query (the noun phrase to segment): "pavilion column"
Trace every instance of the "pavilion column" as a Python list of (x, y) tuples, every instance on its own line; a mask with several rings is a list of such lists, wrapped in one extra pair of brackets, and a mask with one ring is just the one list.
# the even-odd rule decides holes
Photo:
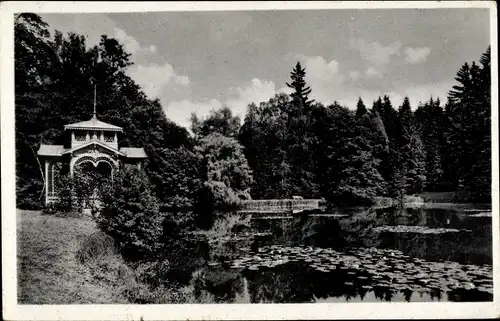
[(45, 203), (47, 206), (48, 202), (48, 169), (49, 163), (48, 165), (48, 160), (45, 160), (44, 164), (45, 166)]
[(70, 165), (70, 177), (73, 178), (74, 172), (74, 161), (75, 160), (71, 159), (70, 163), (69, 167)]

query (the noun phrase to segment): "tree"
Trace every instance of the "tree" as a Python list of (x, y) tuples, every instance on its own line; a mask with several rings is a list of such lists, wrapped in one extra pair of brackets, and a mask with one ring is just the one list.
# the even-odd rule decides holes
[(290, 196), (291, 192), (291, 170), (288, 157), (288, 142), (287, 124), (289, 115), (287, 112), (290, 103), (290, 99), (288, 95), (282, 93), (277, 95), (266, 102), (262, 102), (259, 107), (254, 104), (250, 104), (247, 109), (247, 113), (243, 125), (240, 130), (239, 139), (244, 148), (244, 152), (250, 167), (254, 174), (254, 183), (252, 189), (252, 196), (255, 198), (280, 198)]
[(458, 82), (449, 93), (447, 105), (445, 111), (448, 127), (445, 134), (447, 150), (446, 161), (448, 166), (447, 177), (455, 178), (452, 183), (459, 192), (461, 200), (490, 201), (491, 193), (491, 122), (490, 118), (491, 98), (490, 88), (491, 88), (490, 48), (482, 55), (479, 66), (474, 61), (470, 66), (466, 62), (460, 69), (454, 79)]
[(40, 137), (36, 134), (46, 126), (43, 120), (44, 112), (48, 107), (45, 88), (53, 73), (52, 67), (54, 54), (51, 49), (50, 35), (47, 24), (37, 15), (28, 13), (15, 14), (14, 36), (15, 40), (14, 44), (15, 72), (15, 118), (16, 168), (16, 201), (18, 206), (31, 209), (40, 208), (43, 200), (44, 182), (42, 166), (38, 160), (36, 153), (40, 143)]
[(443, 115), (443, 109), (441, 108), (439, 99), (435, 100), (431, 97), (429, 101), (424, 104), (419, 106), (415, 112), (415, 117), (418, 124), (421, 129), (421, 136), (425, 151), (426, 151), (426, 189), (432, 191), (440, 190), (443, 186), (443, 170), (441, 152), (442, 154), (444, 120)]
[[(291, 83), (286, 83), (288, 87), (294, 89), (290, 95), (291, 99), (290, 103), (286, 105), (286, 109), (282, 110), (285, 128), (282, 132), (284, 136), (282, 143), (287, 144), (281, 148), (286, 151), (287, 164), (283, 161), (282, 168), (284, 171), (286, 164), (290, 166), (289, 170), (291, 177), (289, 178), (291, 183), (288, 190), (284, 191), (287, 198), (293, 195), (300, 195), (306, 197), (313, 195), (317, 192), (317, 187), (315, 183), (315, 176), (313, 168), (315, 160), (312, 156), (311, 146), (315, 137), (310, 136), (311, 116), (312, 108), (314, 101), (309, 99), (308, 96), (311, 92), (310, 87), (306, 84), (305, 79), (306, 71), (298, 61), (295, 67), (290, 74), (291, 79)], [(281, 185), (284, 185), (286, 177), (282, 176), (283, 181)]]
[(360, 96), (357, 103), (356, 112), (356, 118), (360, 118), (366, 114), (368, 113), (368, 111), (361, 98)]
[(158, 201), (152, 192), (152, 187), (146, 174), (135, 167), (125, 167), (119, 171), (112, 181), (102, 189), (102, 207), (97, 217), (97, 221), (100, 228), (111, 236), (112, 236), (124, 256), (128, 259), (137, 260), (153, 256), (155, 252), (161, 249), (162, 226), (165, 215), (160, 213)]
[(372, 115), (378, 115), (382, 123), (378, 125), (379, 130), (377, 131), (381, 132), (382, 126), (384, 132), (383, 136), (387, 136), (387, 150), (378, 155), (381, 159), (380, 172), (384, 178), (385, 181), (389, 182), (393, 180), (394, 171), (396, 162), (397, 146), (397, 142), (398, 138), (401, 134), (398, 126), (398, 116), (396, 111), (392, 106), (389, 96), (384, 95), (383, 100), (380, 96), (373, 104), (371, 111)]
[(331, 203), (352, 203), (357, 204), (371, 201), (374, 196), (381, 195), (385, 189), (385, 183), (378, 170), (379, 160), (373, 157), (372, 151), (375, 144), (373, 138), (369, 133), (372, 125), (370, 115), (365, 115), (360, 119), (356, 119), (355, 115), (346, 108), (336, 104), (327, 107), (317, 106), (313, 115), (314, 123), (312, 127), (317, 138), (315, 149), (315, 154), (318, 158), (318, 180), (322, 196)]
[(202, 186), (201, 167), (201, 163), (194, 153), (183, 146), (178, 148), (161, 148), (153, 149), (150, 154), (145, 167), (151, 182), (155, 187), (155, 193), (160, 203), (160, 209), (173, 213), (190, 211), (195, 208), (198, 194)]
[(250, 199), (250, 188), (253, 179), (252, 174), (247, 161), (244, 155), (242, 146), (233, 138), (226, 137), (218, 133), (213, 133), (201, 139), (195, 149), (196, 153), (202, 163), (203, 171), (202, 169), (205, 190), (210, 201), (209, 208), (214, 208), (218, 209), (236, 206), (241, 199)]
[(297, 103), (303, 108), (310, 107), (314, 102), (314, 100), (309, 100), (308, 96), (311, 92), (311, 87), (307, 86), (304, 78), (306, 74), (305, 69), (301, 65), (298, 61), (290, 75), (292, 81), (289, 84), (287, 81), (286, 85), (290, 88), (294, 90), (290, 95), (292, 99), (292, 101)]
[[(408, 97), (405, 98), (398, 111), (399, 120), (400, 124), (401, 136), (398, 142), (396, 165), (397, 172), (392, 181), (393, 188), (397, 190), (393, 192), (401, 197), (402, 193), (401, 186), (405, 193), (413, 194), (420, 192), (424, 189), (426, 181), (425, 172), (425, 150), (420, 137), (420, 131), (413, 115)], [(401, 180), (403, 183), (397, 181)]]
[(228, 137), (236, 138), (239, 132), (240, 126), (240, 117), (234, 117), (230, 108), (225, 106), (218, 110), (212, 110), (209, 116), (205, 119), (200, 121), (194, 112), (191, 116), (191, 123), (192, 121), (191, 129), (197, 137), (203, 137), (216, 132)]

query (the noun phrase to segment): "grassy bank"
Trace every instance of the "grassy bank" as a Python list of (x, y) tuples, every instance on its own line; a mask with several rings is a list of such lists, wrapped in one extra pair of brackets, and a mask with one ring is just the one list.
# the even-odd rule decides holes
[(18, 243), (17, 256), (18, 278), (18, 302), (22, 304), (64, 304), (87, 303), (97, 304), (128, 303), (123, 290), (133, 282), (130, 278), (130, 272), (122, 261), (120, 256), (113, 253), (108, 249), (96, 256), (93, 262), (88, 255), (87, 262), (81, 262), (77, 254), (89, 237), (99, 232), (94, 222), (88, 218), (63, 218), (50, 215), (43, 215), (37, 211), (29, 211), (17, 210), (17, 233)]
[(59, 217), (52, 215), (44, 215), (38, 211), (17, 210), (17, 236), (18, 298), (19, 304), (158, 304), (181, 303), (209, 303), (211, 298), (201, 295), (195, 296), (193, 284), (178, 285), (165, 282), (163, 273), (170, 273), (170, 269), (161, 262), (138, 262), (127, 265), (114, 247), (113, 240), (99, 229), (91, 218), (85, 216), (71, 217)]

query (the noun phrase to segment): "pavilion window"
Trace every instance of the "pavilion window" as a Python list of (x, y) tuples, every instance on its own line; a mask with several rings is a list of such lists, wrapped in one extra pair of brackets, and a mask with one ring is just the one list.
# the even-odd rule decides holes
[(76, 132), (75, 135), (75, 140), (78, 141), (85, 141), (86, 139), (86, 134), (81, 132)]
[(106, 133), (108, 132), (104, 133), (104, 141), (107, 142), (111, 143), (114, 142), (114, 134), (112, 133)]

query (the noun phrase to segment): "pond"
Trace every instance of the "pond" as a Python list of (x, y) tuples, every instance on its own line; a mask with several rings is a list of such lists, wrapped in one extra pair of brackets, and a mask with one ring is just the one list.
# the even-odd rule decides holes
[(195, 284), (200, 293), (208, 293), (217, 303), (288, 303), (327, 302), (355, 302), (482, 301), (491, 301), (493, 297), (491, 210), (490, 206), (446, 204), (433, 204), (414, 208), (399, 209), (391, 208), (348, 208), (327, 213), (318, 211), (286, 217), (281, 216), (273, 217), (254, 214), (249, 224), (234, 227), (232, 235), (222, 238), (203, 239), (197, 242), (204, 243), (204, 262), (193, 275), (191, 283)]

